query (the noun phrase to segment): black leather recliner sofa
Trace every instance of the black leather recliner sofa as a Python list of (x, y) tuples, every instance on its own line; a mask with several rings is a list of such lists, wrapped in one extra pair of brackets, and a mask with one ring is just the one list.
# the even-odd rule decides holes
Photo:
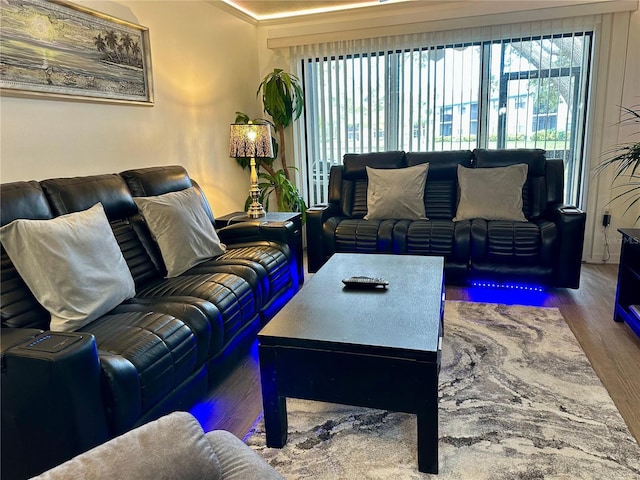
[[(564, 169), (562, 160), (545, 158), (545, 151), (539, 149), (495, 150), (478, 149), (473, 151), (421, 152), (386, 152), (345, 155), (343, 164), (330, 169), (328, 204), (311, 207), (307, 212), (308, 269), (314, 273), (334, 252), (383, 253), (444, 256), (445, 260), (445, 281), (450, 284), (467, 285), (470, 281), (531, 284), (578, 289), (585, 227), (585, 213), (575, 207), (563, 204)], [(528, 176), (523, 188), (523, 212), (527, 222), (477, 219), (454, 221), (459, 195), (457, 170), (459, 165), (469, 168), (484, 168), (501, 167), (523, 163), (528, 164)], [(367, 179), (366, 166), (383, 169), (410, 167), (429, 162), (424, 198), (427, 220), (364, 220), (367, 211)]]
[[(226, 252), (174, 278), (167, 278), (162, 256), (133, 199), (137, 196), (153, 196), (197, 186), (181, 166), (136, 169), (116, 174), (19, 182), (1, 185), (0, 218), (2, 227), (16, 219), (45, 219), (84, 210), (101, 201), (135, 284), (136, 296), (75, 332), (54, 333), (49, 331), (50, 314), (37, 302), (2, 247), (1, 297), (2, 383), (2, 478), (23, 478), (34, 475), (100, 443), (173, 410), (191, 408), (223, 374), (242, 350), (254, 341), (256, 332), (297, 292), (299, 282), (292, 222), (244, 222), (221, 229), (216, 233), (227, 246)], [(213, 223), (212, 211), (203, 195), (204, 207)]]

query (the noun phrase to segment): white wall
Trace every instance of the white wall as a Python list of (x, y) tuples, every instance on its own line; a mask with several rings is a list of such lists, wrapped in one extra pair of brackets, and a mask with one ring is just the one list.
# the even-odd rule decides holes
[(117, 172), (136, 167), (177, 164), (183, 165), (205, 190), (215, 214), (219, 216), (242, 208), (248, 192), (249, 176), (228, 155), (228, 131), (237, 110), (249, 111), (258, 109), (255, 96), (258, 74), (258, 57), (255, 27), (203, 1), (80, 1), (84, 6), (149, 28), (155, 91), (155, 106), (142, 106), (3, 97), (0, 101), (0, 178), (1, 182)]
[[(640, 57), (637, 52), (640, 41), (640, 11), (636, 10), (628, 17), (618, 13), (602, 25), (600, 44), (600, 50), (596, 52), (596, 66), (593, 77), (593, 94), (592, 111), (590, 117), (590, 136), (587, 140), (586, 160), (589, 166), (585, 180), (588, 184), (588, 194), (584, 201), (587, 214), (587, 229), (585, 235), (584, 259), (589, 262), (598, 263), (609, 257), (609, 262), (618, 262), (620, 253), (621, 237), (617, 229), (623, 227), (633, 227), (636, 219), (640, 213), (640, 204), (626, 212), (628, 203), (622, 199), (611, 201), (623, 190), (612, 188), (613, 170), (609, 169), (597, 174), (593, 169), (607, 157), (607, 153), (616, 145), (638, 140), (637, 125), (633, 128), (620, 126), (621, 113), (620, 106), (638, 106), (640, 102)], [(611, 223), (606, 236), (602, 224), (602, 217), (606, 210), (612, 215)]]
[[(632, 15), (630, 20), (629, 31), (628, 44), (626, 52), (621, 105), (628, 107), (634, 106), (637, 112), (640, 108), (640, 55), (638, 51), (638, 46), (640, 46), (640, 10), (636, 10)], [(624, 212), (626, 205), (618, 205), (615, 209), (615, 214), (613, 220), (612, 227), (628, 227), (632, 226), (634, 220), (640, 216), (640, 203), (637, 203), (629, 212), (622, 217), (620, 212)], [(619, 129), (616, 144), (635, 142), (640, 141), (639, 135), (640, 131), (637, 121), (634, 125), (628, 125), (624, 126)], [(640, 227), (640, 222), (634, 226)]]

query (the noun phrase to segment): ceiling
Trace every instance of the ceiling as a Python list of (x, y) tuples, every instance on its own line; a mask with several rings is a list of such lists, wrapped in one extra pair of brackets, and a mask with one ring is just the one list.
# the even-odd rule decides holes
[(328, 12), (379, 5), (385, 3), (405, 2), (411, 0), (327, 0), (323, 1), (309, 0), (298, 1), (290, 0), (222, 0), (227, 4), (257, 20), (275, 19), (323, 12)]

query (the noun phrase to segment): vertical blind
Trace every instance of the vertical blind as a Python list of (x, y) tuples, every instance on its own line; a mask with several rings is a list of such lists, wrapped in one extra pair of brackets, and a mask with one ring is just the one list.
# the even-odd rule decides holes
[(579, 200), (588, 87), (594, 27), (599, 22), (599, 16), (577, 18), (358, 40), (292, 47), (292, 55), (305, 89), (305, 116), (302, 151), (306, 162), (302, 169), (310, 205), (326, 202), (329, 169), (342, 161), (343, 154), (394, 150), (417, 151), (437, 151), (482, 148), (541, 148), (547, 150), (547, 158), (562, 158), (565, 163), (565, 202), (576, 204)]

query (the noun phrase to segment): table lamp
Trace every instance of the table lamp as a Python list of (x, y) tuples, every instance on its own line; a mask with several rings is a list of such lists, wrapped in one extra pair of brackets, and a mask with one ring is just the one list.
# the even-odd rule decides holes
[(252, 201), (247, 212), (248, 218), (259, 218), (265, 216), (265, 210), (259, 201), (260, 191), (258, 184), (258, 176), (255, 158), (270, 158), (274, 156), (273, 153), (270, 124), (258, 124), (249, 122), (248, 124), (230, 124), (230, 157), (237, 158), (251, 158), (250, 163), (250, 179), (251, 185), (249, 193)]

